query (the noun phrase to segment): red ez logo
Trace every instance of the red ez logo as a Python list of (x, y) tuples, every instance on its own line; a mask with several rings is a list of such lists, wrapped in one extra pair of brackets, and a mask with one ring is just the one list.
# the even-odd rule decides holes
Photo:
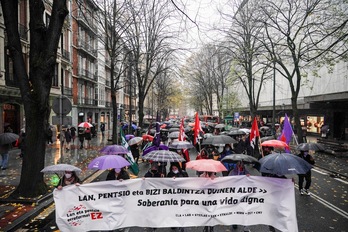
[(91, 219), (93, 220), (102, 219), (103, 217), (101, 212), (93, 212), (95, 213), (90, 213)]

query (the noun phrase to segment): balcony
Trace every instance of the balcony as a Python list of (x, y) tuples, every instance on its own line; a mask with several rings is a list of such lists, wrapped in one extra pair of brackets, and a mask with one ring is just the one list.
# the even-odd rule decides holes
[(79, 49), (92, 56), (95, 58), (97, 57), (97, 49), (96, 49), (84, 40), (80, 39), (78, 41), (78, 49)]
[(70, 61), (70, 52), (64, 49), (61, 49), (62, 55), (62, 56), (65, 60)]
[(77, 15), (77, 20), (79, 23), (79, 24), (93, 32), (95, 34), (97, 34), (97, 25), (95, 24), (93, 19), (92, 18), (85, 15), (81, 12), (80, 11), (78, 17)]
[(82, 97), (78, 98), (78, 102), (77, 104), (81, 106), (81, 105), (88, 106), (98, 106), (98, 100), (93, 98), (80, 98)]
[(72, 88), (68, 87), (64, 87), (64, 95), (68, 96), (72, 96)]
[(88, 70), (80, 68), (79, 67), (78, 73), (79, 77), (83, 78), (87, 80), (94, 81), (92, 82), (97, 82), (98, 80), (98, 76), (92, 73)]
[(27, 41), (28, 39), (28, 29), (25, 25), (19, 24), (19, 32), (20, 38)]

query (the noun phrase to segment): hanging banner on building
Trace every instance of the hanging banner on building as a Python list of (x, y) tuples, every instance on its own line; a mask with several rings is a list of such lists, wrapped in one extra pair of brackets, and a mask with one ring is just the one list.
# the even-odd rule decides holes
[(181, 227), (227, 225), (235, 224), (242, 225), (256, 225), (260, 224), (271, 225), (282, 231), (298, 232), (296, 213), (294, 187), (292, 180), (255, 176), (231, 176), (212, 179), (195, 177), (185, 178), (157, 178), (135, 179), (121, 181), (105, 181), (87, 184), (67, 186), (62, 189), (53, 191), (56, 208), (56, 223), (61, 231), (113, 230), (118, 228), (131, 227)]

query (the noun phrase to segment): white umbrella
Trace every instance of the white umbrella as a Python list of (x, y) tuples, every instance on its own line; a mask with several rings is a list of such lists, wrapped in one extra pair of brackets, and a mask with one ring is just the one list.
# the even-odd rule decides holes
[(132, 146), (133, 145), (137, 144), (143, 141), (143, 138), (141, 137), (135, 137), (133, 138), (128, 141), (128, 145)]
[(57, 165), (52, 165), (48, 166), (41, 170), (41, 172), (46, 173), (52, 173), (56, 174), (57, 173), (61, 173), (67, 171), (73, 171), (77, 173), (81, 173), (79, 172), (83, 171), (79, 168), (69, 164), (55, 164)]
[(82, 127), (87, 128), (93, 127), (93, 125), (91, 123), (87, 122), (83, 122), (79, 124), (78, 127)]

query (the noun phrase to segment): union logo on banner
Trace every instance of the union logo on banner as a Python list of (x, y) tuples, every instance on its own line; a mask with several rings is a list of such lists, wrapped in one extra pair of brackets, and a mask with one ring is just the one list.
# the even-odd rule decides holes
[(91, 209), (87, 209), (84, 205), (80, 204), (71, 208), (68, 210), (66, 215), (67, 217), (67, 222), (72, 226), (80, 226), (85, 221), (82, 219), (87, 218), (91, 218), (92, 220), (96, 220), (104, 218), (103, 217), (102, 212), (99, 212), (99, 210)]

